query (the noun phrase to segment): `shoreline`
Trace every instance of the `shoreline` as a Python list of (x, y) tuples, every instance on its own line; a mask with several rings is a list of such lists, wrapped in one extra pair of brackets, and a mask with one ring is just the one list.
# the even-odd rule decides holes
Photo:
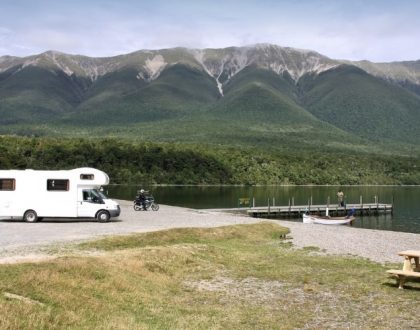
[(72, 245), (89, 240), (99, 239), (106, 236), (119, 235), (125, 235), (177, 228), (200, 227), (213, 227), (269, 221), (290, 229), (289, 240), (295, 248), (312, 247), (317, 247), (321, 253), (349, 256), (357, 256), (381, 263), (393, 262), (402, 263), (402, 258), (396, 254), (404, 250), (420, 250), (420, 234), (340, 226), (313, 225), (290, 221), (259, 218), (252, 218), (248, 216), (217, 211), (209, 211), (162, 205), (159, 211), (155, 212), (133, 211), (132, 202), (119, 200), (122, 210), (121, 216), (116, 220), (104, 224), (89, 220), (49, 220), (34, 224), (12, 221), (0, 221), (0, 232), (4, 233), (0, 237), (0, 264), (22, 262), (35, 262), (71, 254), (80, 255), (80, 251), (71, 248)]

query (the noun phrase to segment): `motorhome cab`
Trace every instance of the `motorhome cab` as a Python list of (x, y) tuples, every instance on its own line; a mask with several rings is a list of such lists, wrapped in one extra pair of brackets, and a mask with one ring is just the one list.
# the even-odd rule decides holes
[(100, 187), (109, 184), (109, 176), (102, 171), (92, 168), (79, 168), (71, 170), (49, 171), (27, 170), (0, 170), (0, 217), (20, 218), (28, 222), (35, 222), (47, 217), (80, 218), (95, 218), (101, 222), (108, 222), (111, 217), (118, 217), (120, 213), (119, 205), (102, 193)]

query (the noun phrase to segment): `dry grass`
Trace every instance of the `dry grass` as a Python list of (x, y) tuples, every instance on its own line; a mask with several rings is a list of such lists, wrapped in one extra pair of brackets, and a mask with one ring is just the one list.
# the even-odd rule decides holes
[[(301, 328), (371, 328), (380, 329), (417, 327), (420, 283), (412, 283), (407, 290), (397, 290), (395, 282), (385, 276), (385, 267), (360, 259), (313, 255), (313, 249), (297, 250), (278, 238), (288, 230), (269, 223), (206, 229), (181, 229), (111, 238), (81, 245), (84, 251), (103, 251), (97, 256), (71, 256), (41, 263), (31, 263), (0, 266), (0, 329), (92, 328), (107, 329), (190, 329), (205, 328), (212, 329), (231, 328), (235, 329), (276, 328), (290, 329)], [(17, 295), (25, 299), (9, 299), (4, 293)]]

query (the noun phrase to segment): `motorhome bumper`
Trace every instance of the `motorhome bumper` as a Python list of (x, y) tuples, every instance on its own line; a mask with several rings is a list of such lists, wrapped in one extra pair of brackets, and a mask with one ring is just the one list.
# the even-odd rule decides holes
[(121, 211), (120, 206), (117, 206), (117, 209), (109, 210), (108, 210), (110, 214), (111, 217), (118, 217), (120, 215)]

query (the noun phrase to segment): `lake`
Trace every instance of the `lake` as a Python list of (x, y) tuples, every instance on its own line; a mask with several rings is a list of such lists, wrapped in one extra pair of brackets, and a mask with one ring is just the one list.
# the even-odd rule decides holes
[[(361, 195), (364, 203), (374, 203), (376, 197), (380, 203), (394, 203), (394, 213), (375, 216), (368, 216), (358, 217), (352, 226), (363, 228), (420, 233), (420, 186), (287, 186), (154, 186), (152, 187), (143, 187), (154, 195), (156, 203), (200, 209), (219, 208), (231, 208), (238, 207), (238, 198), (246, 198), (255, 199), (255, 206), (266, 206), (269, 198), (272, 204), (273, 197), (276, 205), (288, 205), (293, 198), (295, 205), (307, 205), (312, 198), (312, 204), (326, 204), (329, 197), (331, 205), (337, 202), (336, 195), (339, 187), (344, 191), (346, 203), (359, 203)], [(133, 200), (139, 187), (132, 185), (109, 185), (107, 188), (110, 198)], [(292, 221), (301, 221), (301, 219), (286, 219)]]

